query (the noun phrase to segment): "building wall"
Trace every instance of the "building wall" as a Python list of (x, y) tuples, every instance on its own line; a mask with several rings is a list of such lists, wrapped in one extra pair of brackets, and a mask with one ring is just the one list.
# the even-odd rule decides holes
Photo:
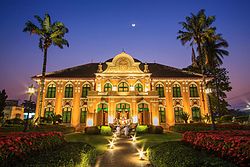
[[(94, 78), (46, 78), (45, 87), (43, 94), (43, 100), (41, 116), (44, 116), (44, 110), (51, 109), (56, 114), (62, 115), (64, 109), (71, 109), (71, 118), (70, 123), (65, 124), (76, 127), (83, 126), (101, 125), (111, 123), (113, 123), (118, 114), (117, 104), (124, 103), (130, 105), (129, 116), (134, 122), (140, 122), (143, 120), (145, 124), (161, 125), (165, 128), (175, 124), (177, 119), (174, 111), (177, 106), (190, 115), (189, 121), (192, 121), (192, 108), (197, 107), (200, 111), (201, 116), (202, 116), (208, 113), (207, 97), (201, 83), (202, 83), (202, 78), (182, 78), (178, 77), (172, 78), (162, 78), (151, 77), (151, 74), (146, 64), (144, 64), (144, 72), (139, 67), (140, 63), (135, 61), (131, 56), (123, 52), (112, 59), (112, 62), (107, 62), (107, 69), (103, 71), (100, 63)], [(56, 88), (56, 98), (47, 98), (46, 93), (50, 84), (54, 84)], [(73, 88), (73, 98), (65, 98), (65, 88), (67, 84), (72, 84)], [(199, 97), (190, 97), (190, 85), (193, 84), (197, 86)], [(118, 92), (118, 85), (122, 82), (128, 83), (129, 91), (127, 92)], [(87, 108), (87, 118), (85, 123), (80, 123), (81, 108)], [(179, 85), (181, 90), (181, 97), (173, 97), (173, 87), (175, 84)], [(87, 97), (82, 97), (82, 92), (84, 84), (89, 84), (91, 88)], [(159, 109), (160, 107), (165, 109), (165, 120), (167, 121), (161, 123), (159, 119)], [(165, 97), (159, 97), (156, 87), (159, 84), (163, 85)], [(106, 114), (98, 108), (98, 104), (106, 104), (108, 108), (108, 113)], [(108, 92), (104, 92), (104, 85), (109, 82), (112, 86), (112, 90)], [(143, 87), (143, 91), (141, 92), (136, 91), (134, 86), (138, 83), (141, 83)], [(144, 103), (149, 109), (142, 109), (145, 111), (139, 112), (138, 105)], [(39, 96), (38, 94), (37, 102), (36, 117), (39, 115)], [(125, 109), (120, 109), (123, 116), (124, 116)], [(39, 79), (37, 81), (39, 85)]]

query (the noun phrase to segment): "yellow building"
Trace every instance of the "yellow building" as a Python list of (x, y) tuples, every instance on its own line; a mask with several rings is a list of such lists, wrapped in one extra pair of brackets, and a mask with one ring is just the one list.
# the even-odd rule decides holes
[[(99, 125), (107, 125), (117, 120), (129, 119), (133, 122), (141, 124), (147, 124), (160, 125), (165, 128), (176, 123), (182, 122), (180, 115), (182, 111), (187, 112), (190, 116), (189, 121), (199, 121), (202, 116), (208, 113), (208, 108), (206, 95), (204, 90), (201, 85), (202, 81), (202, 75), (189, 72), (179, 69), (156, 63), (144, 63), (123, 52), (113, 58), (103, 63), (90, 63), (46, 74), (45, 87), (43, 95), (42, 116), (46, 117), (52, 113), (62, 115), (64, 124), (70, 125), (76, 127)], [(39, 84), (41, 75), (38, 75), (32, 78)], [(39, 105), (37, 105), (36, 116), (38, 115)], [(39, 104), (39, 95), (36, 103)]]

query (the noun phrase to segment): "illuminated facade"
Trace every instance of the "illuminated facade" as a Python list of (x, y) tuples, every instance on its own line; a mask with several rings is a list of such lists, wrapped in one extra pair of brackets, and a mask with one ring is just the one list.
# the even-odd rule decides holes
[[(175, 68), (156, 63), (149, 63), (147, 64), (135, 59), (126, 53), (122, 52), (113, 58), (103, 63), (91, 63), (46, 74), (45, 89), (43, 95), (42, 116), (45, 117), (52, 113), (62, 115), (64, 124), (70, 125), (76, 127), (99, 125), (106, 125), (113, 123), (114, 119), (131, 119), (134, 123), (160, 125), (165, 128), (176, 123), (183, 122), (179, 115), (182, 111), (187, 112), (190, 116), (190, 121), (199, 121), (203, 115), (208, 114), (208, 108), (206, 95), (204, 90), (201, 85), (202, 81), (202, 75), (188, 72)], [(32, 78), (39, 84), (41, 75), (38, 75)], [(36, 115), (38, 114), (38, 106), (37, 104)], [(39, 95), (36, 103), (39, 104)]]

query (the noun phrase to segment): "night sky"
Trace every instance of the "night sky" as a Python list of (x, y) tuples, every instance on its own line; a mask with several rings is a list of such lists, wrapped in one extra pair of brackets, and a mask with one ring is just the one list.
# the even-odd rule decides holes
[[(91, 62), (101, 62), (113, 57), (124, 49), (127, 53), (144, 62), (156, 62), (180, 68), (190, 65), (191, 61), (191, 48), (187, 46), (182, 46), (180, 41), (176, 39), (177, 33), (181, 27), (178, 23), (185, 20), (185, 17), (190, 15), (191, 12), (196, 13), (204, 7), (207, 15), (216, 15), (216, 20), (214, 24), (217, 28), (217, 33), (222, 33), (224, 38), (229, 42), (229, 48), (230, 56), (224, 59), (224, 66), (229, 70), (233, 89), (228, 95), (230, 104), (234, 107), (243, 107), (250, 98), (250, 89), (249, 85), (250, 81), (249, 67), (250, 59), (250, 0), (223, 0), (185, 0), (181, 1), (155, 0), (84, 0), (81, 1), (45, 0), (22, 1), (18, 0), (2, 0), (0, 7), (0, 15), (1, 19), (0, 28), (0, 90), (5, 88), (10, 99), (24, 99), (28, 97), (25, 94), (26, 87), (32, 83), (31, 76), (41, 73), (43, 54), (38, 47), (38, 37), (27, 34), (22, 32), (24, 25), (27, 20), (35, 21), (33, 15), (39, 15), (43, 17), (47, 11), (50, 15), (53, 21), (61, 21), (69, 28), (69, 32), (66, 37), (70, 44), (69, 48), (61, 49), (57, 47), (51, 47), (48, 52), (48, 63), (47, 70), (48, 72)], [(133, 28), (131, 24), (137, 24)]]

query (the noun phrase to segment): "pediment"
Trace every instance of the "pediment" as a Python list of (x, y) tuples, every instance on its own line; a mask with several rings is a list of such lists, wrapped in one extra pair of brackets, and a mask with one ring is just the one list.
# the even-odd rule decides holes
[(122, 74), (129, 73), (134, 73), (132, 74), (138, 73), (142, 73), (144, 72), (139, 69), (140, 62), (135, 62), (132, 56), (131, 56), (124, 52), (123, 52), (117, 55), (113, 58), (112, 62), (106, 62), (107, 66), (107, 69), (102, 73), (124, 73)]

